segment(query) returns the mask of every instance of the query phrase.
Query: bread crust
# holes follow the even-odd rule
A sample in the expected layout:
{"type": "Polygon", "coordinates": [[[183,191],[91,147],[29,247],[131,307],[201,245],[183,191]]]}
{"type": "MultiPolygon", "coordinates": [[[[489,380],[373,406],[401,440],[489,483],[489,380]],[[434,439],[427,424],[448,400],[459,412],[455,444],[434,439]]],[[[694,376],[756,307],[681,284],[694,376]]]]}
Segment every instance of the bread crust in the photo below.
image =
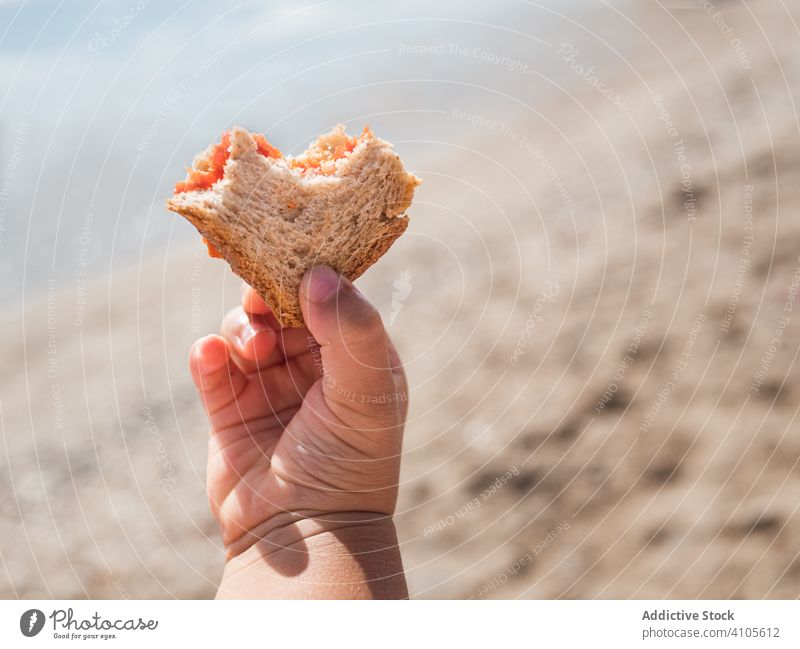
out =
{"type": "Polygon", "coordinates": [[[405,212],[411,204],[416,186],[422,181],[406,171],[391,144],[369,134],[361,138],[349,156],[336,162],[336,173],[331,175],[305,174],[291,168],[285,159],[268,158],[258,153],[254,138],[245,128],[235,127],[231,133],[230,156],[225,166],[225,177],[209,189],[176,194],[167,201],[167,207],[188,219],[228,262],[234,272],[254,288],[269,306],[283,327],[298,327],[303,325],[298,293],[303,274],[315,265],[326,264],[352,281],[380,258],[407,228],[408,220],[405,212]]]}

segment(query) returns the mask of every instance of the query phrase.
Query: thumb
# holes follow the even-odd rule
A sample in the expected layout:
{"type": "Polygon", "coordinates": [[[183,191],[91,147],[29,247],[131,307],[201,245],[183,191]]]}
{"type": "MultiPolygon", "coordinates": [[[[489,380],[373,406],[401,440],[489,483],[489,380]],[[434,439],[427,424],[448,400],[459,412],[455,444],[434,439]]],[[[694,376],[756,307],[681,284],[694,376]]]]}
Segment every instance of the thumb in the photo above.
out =
{"type": "Polygon", "coordinates": [[[339,405],[350,411],[374,414],[376,405],[393,406],[403,395],[396,395],[395,379],[390,358],[390,343],[378,312],[350,282],[326,266],[317,266],[305,275],[300,288],[301,307],[307,327],[320,347],[323,375],[323,391],[327,402],[332,406],[339,405]]]}

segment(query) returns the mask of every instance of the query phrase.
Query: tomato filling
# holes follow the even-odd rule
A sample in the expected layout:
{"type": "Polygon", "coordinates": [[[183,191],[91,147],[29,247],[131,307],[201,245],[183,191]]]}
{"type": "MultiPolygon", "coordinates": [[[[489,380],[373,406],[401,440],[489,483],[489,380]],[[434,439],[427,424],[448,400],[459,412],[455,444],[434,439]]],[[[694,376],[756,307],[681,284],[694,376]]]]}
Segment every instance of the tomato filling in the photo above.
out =
{"type": "MultiPolygon", "coordinates": [[[[340,128],[320,138],[305,152],[300,156],[287,159],[288,166],[303,173],[316,173],[329,176],[336,172],[336,161],[349,155],[361,140],[372,135],[369,128],[365,127],[359,136],[349,136],[340,128]]],[[[205,157],[195,161],[193,167],[188,170],[187,177],[175,186],[174,194],[208,189],[224,177],[224,167],[230,155],[230,132],[226,131],[222,135],[220,142],[211,146],[205,157]]],[[[257,150],[261,155],[271,158],[283,158],[282,153],[268,142],[263,134],[254,134],[257,150]]]]}
{"type": "MultiPolygon", "coordinates": [[[[186,179],[176,184],[174,194],[208,189],[224,177],[224,167],[230,155],[230,132],[225,131],[222,135],[220,142],[212,146],[206,157],[195,162],[194,166],[189,170],[186,179]]],[[[256,142],[258,152],[265,157],[282,158],[281,152],[270,144],[262,134],[255,134],[254,138],[256,142]]]]}
{"type": "Polygon", "coordinates": [[[325,175],[333,175],[336,171],[336,161],[349,155],[363,138],[371,136],[371,132],[367,126],[359,136],[347,136],[342,129],[338,129],[327,135],[320,138],[305,152],[300,156],[288,160],[289,166],[294,169],[298,169],[301,173],[315,173],[325,175]]]}
{"type": "Polygon", "coordinates": [[[203,242],[207,248],[208,256],[212,258],[224,259],[224,255],[209,241],[205,237],[201,237],[203,242]]]}

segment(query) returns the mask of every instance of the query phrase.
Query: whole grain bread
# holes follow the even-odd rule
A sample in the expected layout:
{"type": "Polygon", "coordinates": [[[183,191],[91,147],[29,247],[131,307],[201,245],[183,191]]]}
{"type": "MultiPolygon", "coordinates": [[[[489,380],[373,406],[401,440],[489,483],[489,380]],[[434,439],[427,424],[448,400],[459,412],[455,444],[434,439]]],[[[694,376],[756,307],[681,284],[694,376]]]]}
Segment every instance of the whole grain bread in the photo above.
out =
{"type": "MultiPolygon", "coordinates": [[[[235,127],[231,133],[230,155],[224,170],[224,177],[209,189],[179,193],[168,200],[167,206],[190,221],[229,263],[234,272],[254,288],[270,307],[282,326],[295,327],[304,324],[297,293],[304,273],[315,265],[326,264],[352,281],[380,258],[406,229],[408,222],[405,212],[411,203],[415,188],[421,181],[406,171],[392,145],[366,132],[348,156],[335,161],[335,174],[300,173],[283,158],[270,158],[258,153],[255,138],[245,128],[235,127]]],[[[313,143],[309,151],[335,143],[347,135],[338,127],[313,143]]]]}

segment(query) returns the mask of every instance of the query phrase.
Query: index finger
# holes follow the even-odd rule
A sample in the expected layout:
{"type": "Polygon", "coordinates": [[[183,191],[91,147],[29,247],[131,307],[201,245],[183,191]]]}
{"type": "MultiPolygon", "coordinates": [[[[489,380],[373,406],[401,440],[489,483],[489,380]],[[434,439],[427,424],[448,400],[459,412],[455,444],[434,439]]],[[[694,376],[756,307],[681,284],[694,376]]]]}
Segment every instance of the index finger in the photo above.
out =
{"type": "Polygon", "coordinates": [[[259,317],[278,334],[278,348],[282,354],[284,360],[306,353],[311,349],[309,332],[305,327],[297,328],[283,328],[261,296],[247,283],[242,284],[242,306],[247,315],[259,317]]]}
{"type": "Polygon", "coordinates": [[[272,314],[270,309],[263,299],[252,287],[245,283],[242,283],[242,306],[246,312],[253,314],[261,315],[272,314]]]}

